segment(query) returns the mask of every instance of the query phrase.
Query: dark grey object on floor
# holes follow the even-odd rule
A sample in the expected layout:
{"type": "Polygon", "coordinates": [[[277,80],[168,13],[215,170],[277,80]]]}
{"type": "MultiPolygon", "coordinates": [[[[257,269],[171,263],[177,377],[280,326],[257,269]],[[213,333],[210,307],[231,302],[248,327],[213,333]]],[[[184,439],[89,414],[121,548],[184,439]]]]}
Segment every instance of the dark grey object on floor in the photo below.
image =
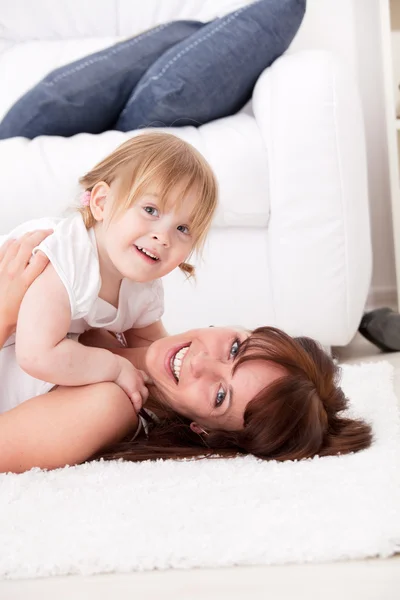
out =
{"type": "Polygon", "coordinates": [[[387,307],[376,309],[364,314],[359,327],[359,331],[367,340],[375,345],[383,351],[388,352],[400,351],[400,314],[387,307]]]}

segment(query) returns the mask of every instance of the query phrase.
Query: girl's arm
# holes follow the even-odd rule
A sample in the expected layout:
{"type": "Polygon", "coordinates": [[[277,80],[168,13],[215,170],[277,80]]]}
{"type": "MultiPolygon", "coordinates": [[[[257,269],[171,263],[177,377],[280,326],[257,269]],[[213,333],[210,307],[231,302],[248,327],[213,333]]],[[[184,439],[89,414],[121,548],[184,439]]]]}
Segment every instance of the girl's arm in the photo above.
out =
{"type": "Polygon", "coordinates": [[[22,369],[35,378],[59,385],[77,386],[108,381],[114,381],[123,389],[130,399],[135,409],[139,411],[149,392],[145,386],[149,379],[145,373],[138,370],[124,357],[112,354],[109,350],[84,346],[75,341],[65,337],[69,329],[71,320],[71,311],[67,291],[50,263],[44,271],[34,282],[28,290],[22,302],[18,319],[16,341],[16,354],[18,362],[22,369]]]}
{"type": "Polygon", "coordinates": [[[86,460],[99,451],[124,438],[130,431],[134,432],[138,424],[138,419],[126,394],[115,383],[101,383],[77,388],[58,388],[47,394],[27,401],[0,416],[0,472],[10,472],[20,473],[35,467],[46,469],[52,469],[80,463],[86,460]]]}
{"type": "Polygon", "coordinates": [[[16,348],[17,359],[20,365],[27,373],[36,378],[60,385],[76,386],[107,381],[113,381],[118,377],[119,365],[114,355],[109,351],[102,349],[85,347],[75,341],[66,338],[71,320],[70,304],[66,289],[50,263],[42,275],[36,279],[28,290],[22,302],[17,325],[16,348]]]}
{"type": "Polygon", "coordinates": [[[138,329],[133,328],[123,333],[127,342],[128,347],[133,348],[148,346],[150,341],[152,342],[164,337],[166,337],[169,335],[165,329],[161,320],[160,320],[146,327],[138,329]]]}

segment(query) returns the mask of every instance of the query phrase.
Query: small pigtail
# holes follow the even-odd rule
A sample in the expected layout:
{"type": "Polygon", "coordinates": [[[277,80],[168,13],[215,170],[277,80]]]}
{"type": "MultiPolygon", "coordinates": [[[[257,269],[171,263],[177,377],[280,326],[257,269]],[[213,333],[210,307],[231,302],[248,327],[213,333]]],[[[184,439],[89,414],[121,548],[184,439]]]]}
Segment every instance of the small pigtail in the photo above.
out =
{"type": "Polygon", "coordinates": [[[180,270],[184,273],[187,278],[188,279],[192,277],[196,278],[195,277],[195,267],[189,263],[183,262],[179,265],[180,270]]]}

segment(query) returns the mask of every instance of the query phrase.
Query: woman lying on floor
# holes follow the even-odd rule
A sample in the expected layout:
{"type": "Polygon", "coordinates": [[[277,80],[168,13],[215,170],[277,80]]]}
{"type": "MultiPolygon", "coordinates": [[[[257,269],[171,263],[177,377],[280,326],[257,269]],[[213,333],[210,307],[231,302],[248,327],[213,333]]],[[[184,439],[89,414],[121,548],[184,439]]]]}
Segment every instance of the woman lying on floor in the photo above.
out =
{"type": "MultiPolygon", "coordinates": [[[[144,341],[143,347],[132,349],[122,348],[109,332],[91,331],[82,336],[82,344],[105,347],[129,359],[135,367],[146,371],[153,383],[141,391],[146,404],[138,416],[124,391],[114,383],[108,382],[73,388],[59,387],[44,395],[33,398],[0,415],[0,472],[22,472],[36,466],[50,469],[80,463],[94,457],[119,458],[136,461],[159,458],[177,458],[215,455],[229,457],[249,453],[264,459],[290,460],[358,451],[371,445],[371,431],[367,423],[340,415],[348,403],[338,383],[338,369],[328,355],[310,338],[292,338],[276,328],[264,327],[251,332],[234,328],[218,328],[198,329],[152,342],[144,341]]],[[[47,259],[39,255],[28,265],[32,250],[47,233],[37,232],[0,251],[0,335],[3,344],[15,327],[19,306],[27,288],[46,266],[47,259]]]]}

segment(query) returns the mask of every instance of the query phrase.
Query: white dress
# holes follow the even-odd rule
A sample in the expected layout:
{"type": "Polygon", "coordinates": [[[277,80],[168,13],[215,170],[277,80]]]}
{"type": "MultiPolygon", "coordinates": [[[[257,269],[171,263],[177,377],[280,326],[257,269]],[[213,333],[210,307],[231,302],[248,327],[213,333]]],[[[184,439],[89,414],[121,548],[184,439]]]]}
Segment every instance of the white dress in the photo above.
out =
{"type": "MultiPolygon", "coordinates": [[[[101,286],[101,281],[95,236],[93,229],[87,230],[79,213],[75,213],[67,218],[39,219],[22,224],[6,236],[0,236],[0,245],[10,238],[18,238],[25,233],[37,229],[54,229],[54,233],[44,240],[35,251],[39,249],[48,256],[55,270],[66,288],[70,301],[72,318],[68,337],[76,338],[87,329],[98,327],[107,329],[116,333],[121,333],[133,327],[139,328],[148,326],[161,318],[163,311],[163,289],[161,281],[157,280],[147,283],[136,283],[124,278],[121,284],[117,308],[98,297],[101,286]]],[[[0,413],[4,412],[32,397],[48,392],[55,384],[38,380],[26,374],[16,362],[15,349],[15,337],[11,336],[0,351],[0,413]]]]}

